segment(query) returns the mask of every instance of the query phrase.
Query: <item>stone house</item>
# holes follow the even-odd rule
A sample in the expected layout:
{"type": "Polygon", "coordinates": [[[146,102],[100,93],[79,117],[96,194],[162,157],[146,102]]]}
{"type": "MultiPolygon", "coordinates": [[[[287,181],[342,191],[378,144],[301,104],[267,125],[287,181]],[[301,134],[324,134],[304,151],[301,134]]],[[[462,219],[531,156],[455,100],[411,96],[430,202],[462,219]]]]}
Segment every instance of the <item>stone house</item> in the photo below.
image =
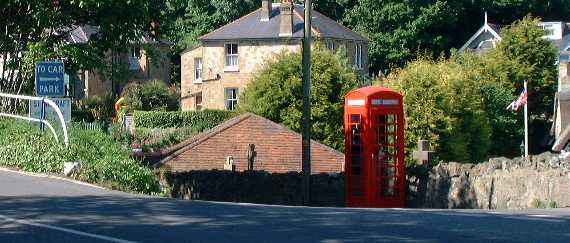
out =
{"type": "MultiPolygon", "coordinates": [[[[174,146],[162,154],[166,157],[158,165],[158,167],[177,172],[197,170],[209,170],[213,169],[243,171],[248,168],[248,153],[250,144],[254,144],[256,156],[253,165],[254,170],[261,170],[273,173],[283,173],[293,171],[301,172],[302,166],[301,135],[281,125],[251,113],[246,113],[229,120],[182,143],[174,146]],[[226,165],[229,160],[231,165],[226,165]]],[[[311,170],[312,174],[325,173],[336,173],[344,171],[344,154],[317,142],[311,141],[311,170]]]]}
{"type": "MultiPolygon", "coordinates": [[[[171,43],[165,40],[146,37],[142,37],[139,42],[134,43],[127,47],[127,51],[115,52],[110,50],[106,54],[106,61],[113,64],[111,68],[126,69],[128,77],[128,82],[141,82],[158,79],[169,83],[170,79],[170,47],[171,43]]],[[[103,75],[97,70],[84,70],[77,73],[76,80],[78,81],[74,87],[73,91],[75,97],[79,98],[84,97],[103,96],[109,94],[113,91],[113,86],[115,86],[115,91],[122,86],[118,84],[110,78],[103,75]]],[[[86,44],[92,36],[98,32],[97,27],[91,26],[78,26],[68,33],[67,43],[74,45],[86,44]]]]}
{"type": "MultiPolygon", "coordinates": [[[[538,25],[544,30],[546,34],[543,38],[553,42],[558,51],[559,56],[557,61],[558,75],[558,85],[554,110],[555,110],[554,119],[552,130],[552,135],[557,139],[563,131],[567,128],[570,123],[570,105],[567,101],[570,96],[570,23],[562,22],[542,22],[538,25]]],[[[501,41],[501,26],[489,23],[485,13],[484,24],[458,51],[460,53],[469,50],[479,52],[496,47],[497,43],[501,41]]]]}
{"type": "MultiPolygon", "coordinates": [[[[280,52],[301,52],[304,27],[304,7],[300,5],[295,5],[289,0],[284,0],[280,3],[274,3],[270,0],[262,0],[262,7],[218,29],[199,38],[200,45],[181,54],[181,110],[220,109],[233,110],[239,101],[239,96],[245,89],[255,73],[263,66],[264,62],[280,52]]],[[[360,75],[368,75],[368,39],[336,22],[317,11],[313,11],[312,32],[315,41],[333,50],[345,50],[349,63],[353,64],[360,75]]]]}

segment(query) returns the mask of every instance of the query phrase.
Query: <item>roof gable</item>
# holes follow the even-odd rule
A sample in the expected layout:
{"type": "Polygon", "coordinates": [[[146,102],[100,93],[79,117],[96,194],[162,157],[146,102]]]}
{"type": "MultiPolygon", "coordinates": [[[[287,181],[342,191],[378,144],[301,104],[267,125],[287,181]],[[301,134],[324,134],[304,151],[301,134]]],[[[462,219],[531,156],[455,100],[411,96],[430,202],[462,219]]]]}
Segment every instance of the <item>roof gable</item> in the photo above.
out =
{"type": "MultiPolygon", "coordinates": [[[[303,17],[304,7],[300,5],[295,5],[293,12],[293,32],[292,36],[283,37],[279,36],[279,26],[281,22],[280,15],[280,4],[275,2],[272,6],[272,11],[269,21],[261,21],[261,9],[258,9],[238,19],[209,33],[198,38],[203,41],[216,40],[256,39],[269,39],[290,38],[303,39],[304,25],[304,21],[303,17]]],[[[341,25],[335,21],[318,12],[313,10],[312,32],[314,36],[328,38],[352,40],[368,42],[368,39],[357,33],[341,25]]]]}
{"type": "MultiPolygon", "coordinates": [[[[301,135],[282,125],[276,123],[263,117],[250,113],[246,113],[229,120],[213,128],[195,136],[179,144],[172,147],[168,150],[164,151],[164,155],[167,155],[160,163],[166,163],[183,153],[207,141],[217,135],[227,130],[235,127],[241,123],[249,119],[255,119],[271,126],[276,133],[286,133],[298,137],[299,141],[301,139],[301,135]]],[[[321,143],[311,140],[311,143],[321,149],[338,154],[340,156],[344,155],[340,152],[335,150],[321,143]]]]}
{"type": "Polygon", "coordinates": [[[499,34],[500,30],[500,26],[492,24],[484,23],[484,25],[466,42],[458,51],[459,53],[463,52],[481,35],[485,33],[489,33],[495,37],[493,38],[499,39],[497,40],[502,40],[501,36],[499,34]]]}

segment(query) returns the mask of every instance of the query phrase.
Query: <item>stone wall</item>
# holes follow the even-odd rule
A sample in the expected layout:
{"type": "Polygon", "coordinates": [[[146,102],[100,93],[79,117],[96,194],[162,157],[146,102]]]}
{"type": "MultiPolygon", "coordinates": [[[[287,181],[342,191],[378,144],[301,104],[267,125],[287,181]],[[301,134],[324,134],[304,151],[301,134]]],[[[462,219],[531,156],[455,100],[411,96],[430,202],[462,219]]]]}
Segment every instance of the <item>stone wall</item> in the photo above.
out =
{"type": "Polygon", "coordinates": [[[411,171],[414,175],[409,176],[409,185],[410,185],[408,206],[427,208],[470,208],[493,209],[514,209],[544,207],[570,207],[570,159],[559,159],[558,155],[545,153],[528,160],[521,158],[510,159],[504,158],[494,158],[485,163],[477,164],[442,163],[430,169],[417,168],[411,171]]]}
{"type": "MultiPolygon", "coordinates": [[[[172,173],[174,172],[166,172],[160,176],[162,183],[168,184],[171,189],[171,196],[175,198],[180,198],[192,200],[201,200],[235,202],[259,203],[264,204],[297,205],[302,205],[302,173],[295,172],[285,173],[269,173],[262,171],[255,171],[237,172],[215,170],[172,173]]],[[[311,175],[311,206],[344,206],[344,180],[343,174],[324,174],[311,175]]]]}

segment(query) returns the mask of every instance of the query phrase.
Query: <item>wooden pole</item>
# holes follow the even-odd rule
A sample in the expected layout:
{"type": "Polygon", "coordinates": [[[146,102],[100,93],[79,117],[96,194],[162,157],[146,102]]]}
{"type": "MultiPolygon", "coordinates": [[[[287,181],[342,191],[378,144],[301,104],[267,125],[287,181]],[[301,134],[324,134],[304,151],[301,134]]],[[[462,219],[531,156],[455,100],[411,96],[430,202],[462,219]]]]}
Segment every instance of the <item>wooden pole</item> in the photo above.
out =
{"type": "Polygon", "coordinates": [[[311,164],[311,147],[310,149],[311,141],[311,123],[310,119],[311,115],[311,109],[310,98],[311,94],[310,90],[311,86],[311,12],[312,7],[311,0],[305,0],[304,25],[303,54],[303,82],[302,86],[303,92],[302,126],[302,163],[303,181],[302,180],[303,205],[309,205],[310,201],[310,186],[311,164]]]}

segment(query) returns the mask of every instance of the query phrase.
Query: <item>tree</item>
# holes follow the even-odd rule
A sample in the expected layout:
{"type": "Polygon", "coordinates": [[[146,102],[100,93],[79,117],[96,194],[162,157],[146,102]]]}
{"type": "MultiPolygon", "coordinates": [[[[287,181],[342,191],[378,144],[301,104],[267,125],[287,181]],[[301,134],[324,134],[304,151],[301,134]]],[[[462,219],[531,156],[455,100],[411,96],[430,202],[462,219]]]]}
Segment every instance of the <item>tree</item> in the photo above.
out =
{"type": "MultiPolygon", "coordinates": [[[[276,56],[274,60],[269,60],[264,67],[253,79],[240,99],[239,110],[252,112],[284,125],[296,131],[301,131],[302,97],[302,57],[300,53],[284,53],[276,56]]],[[[347,61],[323,48],[316,48],[312,54],[311,78],[312,130],[313,138],[340,151],[344,147],[343,118],[344,95],[349,91],[357,86],[357,76],[353,67],[349,65],[347,61]]]]}
{"type": "Polygon", "coordinates": [[[198,37],[214,30],[260,7],[262,0],[172,0],[167,0],[163,19],[165,23],[163,25],[162,30],[176,45],[176,50],[182,50],[196,46],[198,37]]]}
{"type": "MultiPolygon", "coordinates": [[[[75,73],[81,69],[89,70],[98,69],[105,70],[108,64],[104,61],[105,51],[123,49],[130,43],[138,40],[151,29],[151,20],[149,16],[149,5],[147,0],[92,0],[70,1],[39,0],[35,1],[12,0],[0,1],[0,22],[5,24],[0,32],[0,55],[3,62],[8,68],[3,70],[0,85],[0,92],[32,94],[34,63],[39,60],[54,59],[63,60],[66,64],[66,73],[75,73]],[[87,44],[75,45],[68,44],[66,40],[70,31],[80,25],[98,26],[98,31],[87,44]]],[[[2,108],[14,109],[16,104],[2,101],[2,108]]]]}
{"type": "Polygon", "coordinates": [[[358,5],[347,14],[345,21],[352,28],[367,35],[371,41],[369,45],[370,69],[372,73],[383,72],[392,67],[400,67],[408,61],[416,58],[418,54],[427,49],[428,55],[436,56],[446,50],[448,40],[445,35],[449,27],[455,24],[461,9],[456,1],[448,1],[438,0],[434,1],[392,0],[385,1],[371,0],[361,0],[358,5]]]}
{"type": "Polygon", "coordinates": [[[425,57],[408,63],[406,67],[394,71],[383,81],[385,85],[392,87],[403,93],[406,118],[405,140],[407,157],[410,165],[411,153],[415,148],[418,139],[428,139],[431,143],[441,159],[448,161],[471,162],[480,162],[487,158],[491,143],[490,137],[491,133],[490,125],[485,112],[479,85],[475,80],[469,79],[469,72],[462,67],[459,63],[441,58],[436,60],[425,57]]]}
{"type": "Polygon", "coordinates": [[[557,55],[557,50],[553,43],[547,39],[541,38],[546,34],[538,25],[540,20],[526,17],[521,20],[516,21],[511,25],[502,31],[503,38],[497,47],[498,53],[506,58],[504,59],[512,61],[506,65],[511,71],[512,80],[516,83],[516,87],[520,89],[524,80],[528,80],[529,104],[529,111],[531,115],[539,116],[542,115],[551,116],[554,97],[556,90],[557,71],[556,67],[557,55]]]}

